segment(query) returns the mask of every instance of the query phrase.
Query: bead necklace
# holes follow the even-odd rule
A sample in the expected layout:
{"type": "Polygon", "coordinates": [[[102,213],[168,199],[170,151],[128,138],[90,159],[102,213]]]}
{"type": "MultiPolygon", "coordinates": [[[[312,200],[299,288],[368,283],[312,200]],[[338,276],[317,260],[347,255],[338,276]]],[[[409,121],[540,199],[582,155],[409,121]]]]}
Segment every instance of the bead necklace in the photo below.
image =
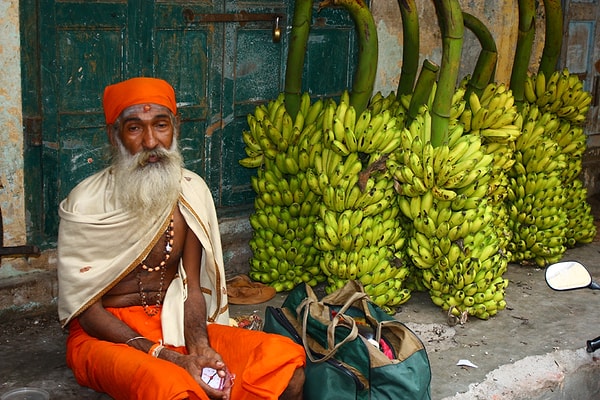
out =
{"type": "Polygon", "coordinates": [[[158,265],[154,267],[149,267],[145,264],[145,260],[141,262],[141,267],[149,272],[157,271],[164,268],[166,264],[170,257],[174,240],[174,220],[172,215],[170,221],[170,222],[165,232],[165,244],[164,257],[162,261],[158,265]]]}
{"type": "Polygon", "coordinates": [[[140,264],[142,268],[150,273],[160,270],[160,275],[159,290],[157,296],[155,307],[151,308],[148,304],[146,294],[144,290],[140,274],[141,270],[138,269],[137,274],[138,283],[141,302],[145,312],[149,316],[155,316],[158,312],[162,303],[162,295],[164,287],[164,282],[167,262],[170,257],[174,241],[174,221],[172,215],[170,222],[165,232],[165,247],[163,260],[155,267],[148,267],[143,260],[141,264],[140,264]]]}

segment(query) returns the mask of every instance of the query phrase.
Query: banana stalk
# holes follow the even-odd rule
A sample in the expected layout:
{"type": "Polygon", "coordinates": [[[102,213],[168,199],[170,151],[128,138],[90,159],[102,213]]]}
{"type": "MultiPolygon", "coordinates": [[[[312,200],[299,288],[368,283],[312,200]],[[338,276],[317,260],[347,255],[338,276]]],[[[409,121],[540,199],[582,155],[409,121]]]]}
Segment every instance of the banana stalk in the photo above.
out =
{"type": "Polygon", "coordinates": [[[469,13],[463,12],[463,19],[465,27],[471,31],[477,38],[482,48],[470,80],[468,81],[464,98],[469,98],[471,92],[474,91],[480,96],[488,83],[493,81],[495,73],[497,58],[497,49],[495,41],[488,28],[476,17],[469,13]]]}
{"type": "Polygon", "coordinates": [[[509,85],[515,99],[515,103],[520,109],[524,99],[524,87],[527,76],[533,43],[535,36],[535,0],[518,0],[519,14],[519,20],[518,35],[513,66],[511,73],[511,77],[509,85]]]}
{"type": "Polygon", "coordinates": [[[362,0],[325,0],[319,3],[319,8],[331,6],[342,6],[348,11],[355,25],[358,42],[358,58],[357,67],[350,97],[350,105],[354,107],[357,115],[360,115],[366,108],[372,95],[376,76],[378,60],[378,50],[377,31],[373,17],[366,3],[362,0]]]}
{"type": "Polygon", "coordinates": [[[545,41],[542,55],[539,67],[539,72],[543,72],[545,76],[550,77],[557,67],[557,61],[560,55],[562,45],[563,25],[563,14],[560,0],[544,0],[543,3],[545,11],[545,41]]]}
{"type": "Polygon", "coordinates": [[[413,88],[417,74],[418,68],[418,59],[415,55],[419,54],[420,45],[419,38],[418,12],[414,0],[398,0],[399,3],[403,27],[403,53],[401,74],[397,90],[398,97],[402,95],[408,95],[413,93],[413,88]]]}
{"type": "Polygon", "coordinates": [[[434,0],[439,23],[443,33],[442,38],[443,50],[440,71],[437,88],[432,107],[432,136],[431,141],[434,149],[447,141],[450,110],[452,103],[452,97],[455,91],[456,84],[459,71],[463,39],[464,25],[462,12],[458,0],[434,0]]]}
{"type": "Polygon", "coordinates": [[[294,121],[300,107],[301,97],[301,87],[302,75],[306,50],[306,46],[311,26],[313,0],[295,0],[294,11],[285,75],[285,99],[286,109],[294,121]]]}
{"type": "Polygon", "coordinates": [[[424,60],[421,71],[414,90],[408,110],[407,115],[408,117],[406,123],[407,126],[414,120],[419,113],[419,110],[421,106],[428,103],[432,91],[437,77],[437,73],[439,70],[439,66],[428,60],[424,60]]]}

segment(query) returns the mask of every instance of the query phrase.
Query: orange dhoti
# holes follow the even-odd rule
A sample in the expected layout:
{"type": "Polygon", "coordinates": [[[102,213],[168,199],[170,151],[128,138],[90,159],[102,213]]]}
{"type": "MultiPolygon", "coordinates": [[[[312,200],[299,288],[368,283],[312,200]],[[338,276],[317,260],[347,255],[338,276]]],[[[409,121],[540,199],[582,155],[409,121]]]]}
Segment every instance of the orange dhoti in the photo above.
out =
{"type": "MultiPolygon", "coordinates": [[[[108,394],[115,399],[130,400],[134,399],[155,400],[197,399],[209,400],[207,396],[198,384],[186,370],[170,362],[155,358],[125,344],[102,341],[88,335],[75,318],[69,325],[69,335],[67,341],[67,363],[72,370],[79,384],[108,394]]],[[[284,336],[214,324],[207,327],[210,346],[221,355],[230,372],[236,375],[231,395],[231,400],[260,400],[277,399],[284,390],[296,369],[305,365],[305,350],[284,336]]],[[[141,306],[106,309],[146,338],[157,342],[161,339],[160,313],[153,317],[147,316],[141,306]]],[[[186,348],[166,346],[171,349],[186,354],[186,348]]]]}

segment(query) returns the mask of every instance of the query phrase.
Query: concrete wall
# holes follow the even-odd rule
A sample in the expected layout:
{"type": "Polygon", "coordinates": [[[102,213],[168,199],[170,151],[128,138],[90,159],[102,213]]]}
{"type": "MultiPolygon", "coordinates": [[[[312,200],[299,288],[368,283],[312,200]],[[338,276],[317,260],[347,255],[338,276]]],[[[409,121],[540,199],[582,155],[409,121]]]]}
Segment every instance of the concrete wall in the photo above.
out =
{"type": "MultiPolygon", "coordinates": [[[[26,240],[26,221],[24,205],[23,168],[23,144],[21,102],[20,47],[19,30],[19,2],[15,0],[10,1],[2,0],[0,4],[0,72],[0,126],[0,200],[0,204],[3,218],[4,246],[23,245],[26,240]]],[[[0,277],[14,273],[21,263],[8,260],[2,262],[0,277]]]]}
{"type": "MultiPolygon", "coordinates": [[[[0,142],[0,203],[3,215],[4,246],[26,244],[26,233],[27,217],[24,205],[23,174],[23,136],[22,131],[18,0],[2,0],[0,4],[0,91],[0,142]]],[[[377,24],[380,47],[379,66],[375,90],[386,94],[397,88],[402,62],[402,29],[400,12],[396,0],[377,0],[372,2],[372,9],[377,24]]],[[[463,9],[482,19],[490,29],[496,39],[500,55],[496,81],[508,83],[511,69],[517,31],[517,0],[498,1],[494,0],[477,1],[471,0],[461,0],[463,9]]],[[[228,276],[248,269],[247,262],[250,253],[247,244],[251,230],[246,218],[221,220],[225,258],[228,265],[228,276]]],[[[2,258],[0,272],[0,287],[14,288],[14,278],[30,276],[35,280],[49,272],[51,277],[55,266],[55,251],[49,250],[38,258],[2,258]]],[[[421,62],[426,58],[438,64],[441,62],[441,38],[433,5],[431,1],[418,1],[420,20],[421,62]]],[[[479,46],[472,33],[465,31],[461,77],[472,71],[479,51],[479,46]]],[[[18,307],[31,301],[35,296],[29,292],[26,296],[15,296],[9,292],[0,292],[0,297],[10,295],[9,304],[2,304],[3,308],[13,306],[18,307]]],[[[55,297],[55,285],[49,290],[45,286],[38,290],[45,297],[44,301],[55,297]]],[[[537,60],[542,51],[539,43],[535,48],[532,60],[537,60]]]]}
{"type": "MultiPolygon", "coordinates": [[[[516,44],[518,17],[518,7],[517,0],[496,1],[492,0],[479,1],[467,0],[459,1],[463,10],[481,19],[491,32],[496,41],[499,57],[496,77],[499,82],[508,83],[512,66],[513,56],[516,44]]],[[[384,94],[396,89],[399,80],[402,63],[402,29],[401,16],[397,1],[372,1],[372,9],[378,28],[378,37],[380,45],[378,71],[376,90],[381,90],[384,94]]],[[[420,64],[425,58],[440,65],[441,60],[441,34],[437,24],[437,19],[432,1],[416,1],[419,13],[420,37],[420,64]]],[[[480,47],[472,33],[465,28],[461,72],[459,79],[472,71],[479,53],[480,47]]],[[[541,53],[541,46],[537,45],[533,52],[532,60],[536,60],[541,53]]],[[[543,27],[536,32],[543,32],[543,27]]]]}

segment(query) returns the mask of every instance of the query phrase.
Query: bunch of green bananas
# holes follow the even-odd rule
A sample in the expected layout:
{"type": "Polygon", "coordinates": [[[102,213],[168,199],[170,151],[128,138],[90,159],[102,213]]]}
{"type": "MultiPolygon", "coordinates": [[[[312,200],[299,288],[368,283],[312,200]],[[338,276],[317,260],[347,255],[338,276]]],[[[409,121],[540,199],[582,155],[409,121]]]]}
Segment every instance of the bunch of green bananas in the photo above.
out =
{"type": "Polygon", "coordinates": [[[293,122],[285,107],[283,95],[265,105],[258,106],[253,114],[248,115],[249,131],[242,132],[248,158],[240,159],[240,164],[249,168],[258,168],[256,176],[251,177],[252,187],[256,194],[254,212],[249,219],[254,232],[249,244],[253,254],[250,260],[250,278],[271,285],[278,291],[290,290],[299,283],[305,282],[313,286],[326,279],[319,267],[320,254],[314,245],[314,224],[318,216],[321,199],[309,188],[306,173],[308,168],[311,148],[310,143],[319,131],[319,119],[323,106],[322,100],[310,104],[309,94],[303,94],[299,113],[293,122]]]}
{"type": "Polygon", "coordinates": [[[309,187],[321,198],[320,218],[315,222],[315,245],[321,252],[321,269],[327,276],[328,285],[325,290],[330,293],[344,285],[347,280],[356,279],[363,284],[365,290],[376,304],[387,310],[408,300],[411,293],[402,286],[409,272],[403,261],[404,232],[397,217],[399,212],[392,180],[385,170],[385,158],[400,145],[400,123],[387,108],[381,107],[375,115],[369,107],[358,116],[350,103],[346,91],[337,105],[332,99],[324,105],[322,124],[322,140],[306,174],[309,187]]]}
{"type": "Polygon", "coordinates": [[[586,200],[587,192],[579,180],[579,176],[582,169],[581,158],[586,146],[586,137],[582,127],[591,103],[591,94],[583,89],[583,84],[577,75],[571,75],[567,69],[554,72],[548,80],[542,72],[527,77],[524,93],[527,101],[521,111],[524,117],[523,138],[515,143],[519,151],[517,155],[518,163],[514,165],[512,188],[515,192],[511,193],[513,207],[511,213],[515,235],[513,247],[519,249],[514,261],[534,260],[537,265],[543,266],[560,258],[567,247],[573,247],[578,243],[587,243],[595,237],[596,231],[589,205],[586,200]],[[522,186],[527,183],[531,186],[537,180],[539,192],[533,199],[520,198],[526,191],[522,186]],[[554,212],[559,222],[549,230],[544,228],[548,214],[554,212]],[[535,210],[539,215],[535,217],[535,227],[532,226],[534,204],[543,204],[544,211],[535,210]],[[545,188],[542,182],[548,182],[556,186],[545,188]],[[572,199],[580,199],[573,203],[572,199]]]}
{"type": "Polygon", "coordinates": [[[460,116],[460,121],[464,126],[465,131],[474,134],[479,134],[484,139],[494,142],[507,143],[515,140],[520,134],[520,126],[514,122],[518,119],[518,111],[514,103],[514,97],[505,84],[490,82],[484,89],[480,98],[475,91],[469,93],[468,105],[460,116]]]}
{"type": "MultiPolygon", "coordinates": [[[[505,202],[509,182],[507,173],[515,162],[515,142],[521,134],[522,124],[522,117],[514,103],[512,92],[505,84],[490,82],[484,89],[480,98],[475,92],[470,92],[468,105],[460,115],[459,119],[465,126],[465,130],[482,136],[484,152],[493,156],[491,175],[489,183],[488,202],[492,206],[494,215],[493,224],[501,242],[500,248],[504,249],[506,257],[502,261],[507,263],[510,258],[507,248],[512,238],[512,232],[508,224],[508,214],[505,202]]],[[[464,78],[461,87],[466,87],[468,83],[468,78],[464,78]]]]}
{"type": "Polygon", "coordinates": [[[299,283],[305,282],[313,286],[325,279],[318,266],[320,255],[314,244],[314,225],[319,204],[317,197],[310,191],[302,172],[287,179],[273,171],[278,169],[274,166],[268,170],[259,169],[257,176],[252,178],[253,186],[257,194],[254,213],[250,215],[249,219],[254,231],[249,243],[253,255],[250,260],[250,278],[271,285],[278,291],[290,290],[299,283]],[[294,197],[288,201],[283,199],[282,193],[290,191],[294,197]]]}
{"type": "MultiPolygon", "coordinates": [[[[589,243],[596,236],[596,229],[591,212],[591,207],[587,201],[587,191],[580,180],[580,175],[582,168],[582,156],[586,148],[586,136],[582,126],[590,106],[592,95],[583,89],[583,84],[577,75],[571,75],[567,69],[554,72],[547,84],[543,97],[553,96],[556,102],[561,98],[563,112],[556,112],[560,124],[559,128],[550,134],[550,138],[557,142],[566,158],[566,165],[562,173],[563,189],[563,195],[567,199],[564,208],[567,214],[568,221],[566,236],[566,247],[573,247],[580,243],[589,243]],[[563,91],[560,96],[545,93],[554,91],[563,91]],[[575,203],[573,199],[579,200],[575,203]]],[[[540,93],[543,88],[543,77],[530,78],[531,84],[539,85],[540,93]]],[[[554,107],[546,105],[540,109],[547,112],[553,112],[554,107]]]]}
{"type": "Polygon", "coordinates": [[[528,103],[537,105],[542,113],[548,112],[554,114],[563,119],[575,124],[584,124],[592,99],[591,94],[583,89],[583,83],[577,75],[571,74],[566,67],[562,70],[553,72],[549,79],[541,71],[534,75],[528,75],[524,87],[524,95],[528,103]]]}
{"type": "Polygon", "coordinates": [[[564,201],[562,175],[566,165],[565,156],[556,142],[550,138],[552,134],[559,126],[558,118],[550,113],[541,113],[538,105],[525,103],[522,110],[524,118],[522,134],[516,141],[515,162],[510,172],[510,183],[507,200],[513,239],[510,248],[514,262],[533,262],[540,266],[544,266],[561,258],[565,251],[567,216],[563,207],[564,201]]]}
{"type": "Polygon", "coordinates": [[[592,242],[596,235],[597,231],[594,221],[593,215],[591,211],[591,206],[587,201],[587,190],[580,179],[574,179],[571,183],[564,187],[565,199],[564,208],[566,211],[568,220],[566,236],[566,246],[572,248],[579,244],[583,244],[592,242]]]}
{"type": "MultiPolygon", "coordinates": [[[[388,158],[388,168],[397,182],[398,202],[403,216],[409,220],[406,254],[419,272],[423,284],[428,290],[433,302],[454,314],[466,313],[485,319],[506,306],[503,297],[507,282],[502,278],[505,268],[498,268],[502,256],[498,238],[491,223],[494,215],[487,199],[494,155],[485,153],[480,134],[465,133],[463,124],[454,121],[450,126],[447,142],[435,148],[431,144],[431,121],[428,107],[423,107],[420,113],[402,132],[401,147],[388,158]]],[[[453,99],[453,103],[462,102],[463,90],[459,90],[453,99]]],[[[460,105],[452,107],[457,119],[465,107],[460,105]]]]}

